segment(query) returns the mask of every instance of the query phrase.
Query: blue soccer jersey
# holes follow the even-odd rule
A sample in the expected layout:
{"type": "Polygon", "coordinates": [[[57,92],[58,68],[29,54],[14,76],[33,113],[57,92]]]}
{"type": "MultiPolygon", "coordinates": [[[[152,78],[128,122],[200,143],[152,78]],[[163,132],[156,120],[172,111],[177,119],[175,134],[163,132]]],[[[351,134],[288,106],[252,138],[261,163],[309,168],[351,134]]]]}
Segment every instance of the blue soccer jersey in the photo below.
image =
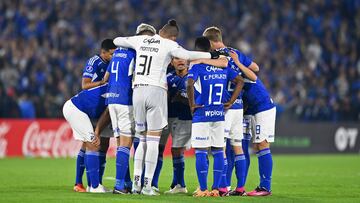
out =
{"type": "MultiPolygon", "coordinates": [[[[177,118],[178,112],[176,105],[173,101],[172,103],[171,101],[175,95],[176,95],[177,91],[176,87],[173,87],[168,84],[168,114],[168,118],[177,118]]],[[[174,75],[170,73],[175,72],[174,67],[170,66],[169,66],[167,70],[168,71],[167,76],[167,81],[169,84],[169,81],[174,75]]]]}
{"type": "Polygon", "coordinates": [[[224,121],[224,110],[223,103],[227,102],[224,97],[224,93],[226,86],[227,88],[228,81],[234,80],[238,74],[237,72],[229,68],[224,69],[204,64],[195,64],[189,71],[188,78],[192,78],[195,82],[194,87],[194,97],[196,105],[203,106],[203,107],[195,109],[193,117],[193,123],[200,122],[209,122],[224,121]]]}
{"type": "MultiPolygon", "coordinates": [[[[175,91],[175,94],[178,93],[185,98],[187,98],[187,94],[186,91],[188,75],[186,75],[183,77],[177,75],[175,71],[171,72],[167,75],[167,77],[169,91],[175,91]]],[[[172,104],[174,109],[176,109],[177,113],[177,118],[180,120],[192,120],[192,118],[190,108],[188,104],[185,104],[181,102],[173,102],[172,104]]]]}
{"type": "Polygon", "coordinates": [[[90,78],[92,82],[102,81],[100,80],[102,80],[104,76],[109,63],[103,61],[99,55],[96,55],[91,58],[88,61],[83,71],[83,78],[90,78]]]}
{"type": "Polygon", "coordinates": [[[253,115],[258,113],[264,111],[268,110],[274,107],[274,106],[273,102],[268,92],[263,84],[259,78],[254,82],[246,79],[245,82],[243,89],[243,101],[246,106],[247,106],[246,110],[244,114],[249,115],[253,115]]]}
{"type": "Polygon", "coordinates": [[[107,72],[109,72],[109,77],[108,84],[109,82],[107,104],[113,104],[132,105],[132,75],[134,68],[136,54],[135,50],[131,49],[123,48],[119,48],[115,50],[115,51],[107,69],[107,72]]]}
{"type": "MultiPolygon", "coordinates": [[[[237,53],[239,60],[240,63],[247,67],[252,63],[251,59],[249,58],[238,50],[233,48],[223,48],[227,50],[227,51],[231,50],[235,51],[237,53]]],[[[229,100],[230,99],[236,85],[233,82],[229,81],[224,95],[225,97],[225,99],[229,100]]],[[[238,66],[237,66],[231,57],[228,57],[229,63],[228,62],[228,67],[234,70],[240,75],[245,78],[246,78],[245,73],[244,75],[238,66]]],[[[241,109],[243,108],[242,93],[240,93],[238,97],[233,104],[230,109],[241,109]]]]}
{"type": "Polygon", "coordinates": [[[105,100],[106,102],[106,93],[108,88],[108,84],[106,84],[86,90],[83,90],[79,93],[73,97],[71,99],[72,103],[81,111],[85,113],[90,117],[88,118],[94,119],[99,118],[101,114],[102,114],[106,107],[105,100]]]}

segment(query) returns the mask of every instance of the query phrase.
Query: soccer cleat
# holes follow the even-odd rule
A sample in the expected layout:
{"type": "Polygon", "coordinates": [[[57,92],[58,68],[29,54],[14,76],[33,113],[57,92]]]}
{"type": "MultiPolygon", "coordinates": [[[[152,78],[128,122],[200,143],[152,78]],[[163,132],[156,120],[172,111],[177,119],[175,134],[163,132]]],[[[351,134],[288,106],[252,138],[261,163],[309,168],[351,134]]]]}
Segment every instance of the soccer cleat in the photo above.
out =
{"type": "Polygon", "coordinates": [[[160,191],[158,187],[152,186],[152,188],[155,192],[160,193],[160,191]]]}
{"type": "Polygon", "coordinates": [[[90,192],[90,190],[91,186],[87,186],[86,188],[86,192],[90,192]]]}
{"type": "Polygon", "coordinates": [[[88,191],[84,188],[83,184],[76,184],[73,189],[75,192],[86,192],[88,191]]]}
{"type": "Polygon", "coordinates": [[[103,186],[99,184],[97,188],[90,187],[90,188],[89,192],[92,193],[106,193],[107,192],[103,186]]]}
{"type": "Polygon", "coordinates": [[[130,191],[126,189],[118,189],[115,187],[114,186],[113,193],[114,194],[118,194],[122,195],[131,194],[131,191],[130,191]]]}
{"type": "Polygon", "coordinates": [[[246,194],[245,190],[241,191],[237,190],[233,190],[228,192],[223,196],[247,196],[247,192],[246,194]]]}
{"type": "Polygon", "coordinates": [[[210,196],[215,197],[220,197],[220,193],[218,189],[214,189],[210,192],[210,196]]]}
{"type": "Polygon", "coordinates": [[[193,197],[210,197],[211,195],[209,191],[208,190],[202,191],[199,189],[193,194],[193,197]]]}
{"type": "Polygon", "coordinates": [[[141,184],[140,186],[136,184],[136,181],[134,181],[132,187],[132,191],[131,189],[132,194],[136,195],[141,193],[141,184]]]}
{"type": "Polygon", "coordinates": [[[218,192],[219,190],[219,195],[222,196],[226,196],[227,192],[228,194],[228,189],[226,188],[219,188],[218,192]]]}
{"type": "Polygon", "coordinates": [[[168,191],[163,192],[166,194],[174,194],[183,193],[185,194],[189,192],[187,191],[186,187],[182,187],[180,186],[182,185],[178,184],[176,185],[171,189],[168,191]]]}
{"type": "Polygon", "coordinates": [[[269,191],[265,188],[261,187],[258,186],[256,189],[248,193],[247,192],[247,196],[267,196],[272,195],[271,191],[269,191]]]}
{"type": "Polygon", "coordinates": [[[152,188],[148,189],[145,187],[143,187],[141,191],[141,194],[148,196],[158,196],[161,194],[157,192],[153,189],[152,188]]]}

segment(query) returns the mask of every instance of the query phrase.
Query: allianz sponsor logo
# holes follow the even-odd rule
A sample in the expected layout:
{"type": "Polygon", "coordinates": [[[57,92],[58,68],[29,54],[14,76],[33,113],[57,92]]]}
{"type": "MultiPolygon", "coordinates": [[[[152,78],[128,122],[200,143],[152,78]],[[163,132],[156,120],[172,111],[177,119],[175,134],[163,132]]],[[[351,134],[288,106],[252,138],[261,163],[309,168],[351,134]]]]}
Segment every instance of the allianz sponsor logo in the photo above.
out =
{"type": "Polygon", "coordinates": [[[211,111],[205,111],[205,116],[208,117],[220,116],[224,116],[224,111],[213,110],[211,111]]]}
{"type": "Polygon", "coordinates": [[[209,140],[209,137],[195,137],[195,140],[209,140]]]}

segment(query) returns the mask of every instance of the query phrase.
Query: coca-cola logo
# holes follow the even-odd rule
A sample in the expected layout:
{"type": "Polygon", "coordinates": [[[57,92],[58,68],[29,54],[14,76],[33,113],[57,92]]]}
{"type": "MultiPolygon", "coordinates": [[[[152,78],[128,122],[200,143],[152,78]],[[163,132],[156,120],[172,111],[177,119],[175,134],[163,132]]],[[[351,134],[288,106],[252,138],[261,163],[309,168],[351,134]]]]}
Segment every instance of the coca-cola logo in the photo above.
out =
{"type": "Polygon", "coordinates": [[[22,150],[24,155],[27,156],[53,157],[66,157],[70,156],[72,157],[76,155],[81,146],[81,142],[74,140],[71,128],[68,123],[64,122],[56,129],[42,129],[37,121],[31,123],[27,129],[26,129],[22,145],[22,150]]]}

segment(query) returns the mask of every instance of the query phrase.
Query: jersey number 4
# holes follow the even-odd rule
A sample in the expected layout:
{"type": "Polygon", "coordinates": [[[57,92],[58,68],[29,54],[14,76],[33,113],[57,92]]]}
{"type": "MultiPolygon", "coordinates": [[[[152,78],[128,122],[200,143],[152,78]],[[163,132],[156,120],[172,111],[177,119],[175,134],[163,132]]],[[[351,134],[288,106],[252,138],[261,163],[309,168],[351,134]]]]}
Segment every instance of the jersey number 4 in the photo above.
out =
{"type": "Polygon", "coordinates": [[[141,62],[139,65],[141,67],[143,67],[142,71],[138,71],[137,74],[138,75],[149,75],[150,73],[150,69],[152,60],[152,56],[142,55],[139,56],[139,57],[144,59],[142,64],[141,62]]]}

